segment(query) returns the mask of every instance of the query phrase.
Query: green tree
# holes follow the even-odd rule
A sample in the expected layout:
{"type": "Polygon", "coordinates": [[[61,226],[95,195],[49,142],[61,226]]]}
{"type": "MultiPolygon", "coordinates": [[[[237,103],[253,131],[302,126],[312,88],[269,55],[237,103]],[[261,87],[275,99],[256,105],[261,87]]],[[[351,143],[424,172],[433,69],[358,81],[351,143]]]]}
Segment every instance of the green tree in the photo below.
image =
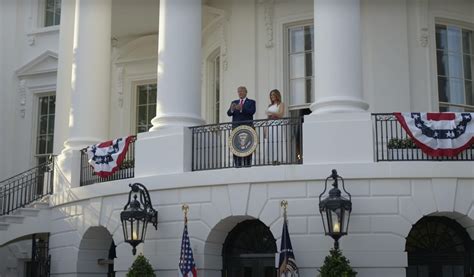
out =
{"type": "Polygon", "coordinates": [[[342,252],[338,249],[330,249],[330,255],[326,256],[323,266],[319,269],[320,277],[354,277],[358,274],[350,267],[350,261],[346,257],[342,255],[342,252]]]}
{"type": "Polygon", "coordinates": [[[152,267],[147,258],[142,255],[144,254],[139,254],[130,268],[126,276],[129,277],[156,277],[156,276],[152,267]]]}

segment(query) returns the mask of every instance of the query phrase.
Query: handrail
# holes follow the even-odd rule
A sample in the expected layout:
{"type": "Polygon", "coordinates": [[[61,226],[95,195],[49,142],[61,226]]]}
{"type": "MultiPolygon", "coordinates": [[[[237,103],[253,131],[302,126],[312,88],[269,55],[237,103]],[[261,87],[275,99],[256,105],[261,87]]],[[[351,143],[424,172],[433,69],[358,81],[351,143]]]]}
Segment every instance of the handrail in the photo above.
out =
{"type": "Polygon", "coordinates": [[[47,162],[23,172],[5,180],[0,183],[0,216],[3,215],[9,214],[18,209],[26,206],[44,197],[53,193],[54,165],[54,158],[49,162],[47,162]]]}

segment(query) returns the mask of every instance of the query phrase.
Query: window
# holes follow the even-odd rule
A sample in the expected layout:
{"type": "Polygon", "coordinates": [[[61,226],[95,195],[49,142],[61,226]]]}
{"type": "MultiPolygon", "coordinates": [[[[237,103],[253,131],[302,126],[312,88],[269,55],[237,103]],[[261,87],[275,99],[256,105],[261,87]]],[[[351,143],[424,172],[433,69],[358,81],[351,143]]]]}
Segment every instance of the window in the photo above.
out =
{"type": "Polygon", "coordinates": [[[474,112],[474,92],[473,88],[474,70],[474,52],[473,31],[458,26],[452,25],[436,24],[436,44],[437,66],[438,89],[439,99],[439,110],[442,112],[450,111],[455,112],[474,112]]]}
{"type": "Polygon", "coordinates": [[[306,108],[313,102],[312,92],[314,84],[313,64],[314,58],[313,53],[314,45],[313,47],[314,28],[312,24],[305,24],[303,25],[291,26],[287,28],[287,38],[288,42],[287,51],[287,63],[289,98],[289,109],[292,110],[306,108]]]}
{"type": "Polygon", "coordinates": [[[147,132],[152,126],[151,121],[156,115],[157,90],[157,84],[146,84],[142,85],[137,85],[137,96],[136,101],[137,105],[136,112],[136,133],[147,132]]]}
{"type": "Polygon", "coordinates": [[[54,127],[55,109],[55,95],[48,95],[39,97],[38,106],[38,120],[36,142],[36,155],[38,164],[41,164],[47,162],[49,157],[53,152],[54,127]]]}
{"type": "Polygon", "coordinates": [[[61,4],[61,0],[45,0],[44,7],[44,27],[54,26],[60,24],[61,4]]]}
{"type": "Polygon", "coordinates": [[[207,107],[206,118],[209,123],[220,123],[220,117],[219,115],[220,111],[220,49],[218,49],[208,57],[207,62],[207,70],[208,74],[207,81],[207,107]]]}

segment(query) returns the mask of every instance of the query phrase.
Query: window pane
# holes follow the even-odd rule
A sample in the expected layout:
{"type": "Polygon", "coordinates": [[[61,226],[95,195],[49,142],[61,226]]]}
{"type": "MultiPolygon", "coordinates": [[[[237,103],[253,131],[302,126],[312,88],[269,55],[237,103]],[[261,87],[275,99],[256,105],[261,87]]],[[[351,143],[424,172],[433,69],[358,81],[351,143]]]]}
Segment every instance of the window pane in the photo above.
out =
{"type": "Polygon", "coordinates": [[[151,120],[155,117],[156,113],[156,105],[149,105],[148,110],[148,116],[147,125],[150,125],[151,124],[151,120]]]}
{"type": "Polygon", "coordinates": [[[448,102],[453,103],[460,104],[464,104],[464,86],[462,81],[461,80],[453,79],[449,79],[449,85],[448,102]]]}
{"type": "Polygon", "coordinates": [[[53,152],[53,135],[49,135],[45,138],[47,138],[47,146],[46,150],[48,154],[53,152]]]}
{"type": "Polygon", "coordinates": [[[466,105],[470,105],[474,106],[474,97],[473,82],[471,81],[465,81],[465,97],[466,101],[465,103],[466,105]]]}
{"type": "Polygon", "coordinates": [[[290,79],[305,77],[305,54],[294,54],[290,56],[290,79]]]}
{"type": "Polygon", "coordinates": [[[314,82],[313,78],[309,79],[306,79],[306,103],[312,103],[314,100],[312,96],[313,82],[314,82]]]}
{"type": "Polygon", "coordinates": [[[472,69],[474,65],[474,56],[464,55],[463,61],[464,63],[464,78],[469,80],[473,80],[474,78],[473,74],[472,69]]]}
{"type": "Polygon", "coordinates": [[[303,78],[300,79],[290,80],[290,105],[301,105],[306,103],[305,82],[306,80],[303,78]]]}
{"type": "Polygon", "coordinates": [[[439,51],[438,49],[437,54],[437,65],[438,75],[444,76],[448,76],[448,57],[445,53],[444,55],[444,51],[439,51]]]}
{"type": "Polygon", "coordinates": [[[55,100],[56,100],[55,96],[50,96],[49,99],[49,112],[50,114],[54,114],[55,112],[55,100]]]}
{"type": "Polygon", "coordinates": [[[439,101],[442,102],[448,102],[449,87],[448,84],[447,78],[443,77],[438,77],[438,85],[439,101]]]}
{"type": "Polygon", "coordinates": [[[137,120],[138,124],[136,125],[147,125],[147,106],[139,106],[138,109],[138,113],[137,120]]]}
{"type": "Polygon", "coordinates": [[[313,53],[306,53],[305,56],[305,60],[306,72],[305,76],[307,77],[311,77],[313,74],[313,53]]]}
{"type": "Polygon", "coordinates": [[[156,96],[157,98],[156,94],[157,90],[156,85],[149,85],[148,96],[148,103],[151,104],[156,104],[157,101],[156,96]]]}
{"type": "Polygon", "coordinates": [[[450,77],[463,78],[462,69],[462,65],[461,56],[456,54],[451,54],[449,55],[448,55],[449,75],[450,77]]]}
{"type": "Polygon", "coordinates": [[[436,48],[439,49],[446,49],[447,47],[447,33],[446,26],[442,25],[436,25],[436,48]]]}
{"type": "Polygon", "coordinates": [[[290,42],[290,53],[300,52],[304,51],[304,44],[305,46],[304,37],[304,31],[303,27],[298,27],[289,30],[290,36],[289,34],[290,42]]]}
{"type": "Polygon", "coordinates": [[[40,97],[39,100],[40,104],[39,102],[40,108],[40,114],[42,115],[46,115],[48,112],[48,97],[40,97]]]}
{"type": "Polygon", "coordinates": [[[313,49],[313,36],[314,38],[313,30],[313,26],[306,26],[304,27],[305,43],[305,48],[303,48],[307,51],[312,51],[313,49]]]}
{"type": "Polygon", "coordinates": [[[48,134],[54,134],[54,117],[56,116],[52,115],[49,115],[48,118],[48,134]]]}
{"type": "Polygon", "coordinates": [[[142,86],[140,86],[138,92],[138,104],[141,105],[147,104],[147,91],[146,87],[142,86]]]}
{"type": "Polygon", "coordinates": [[[448,26],[448,32],[447,36],[448,44],[448,50],[451,51],[457,52],[461,52],[461,29],[458,27],[452,26],[448,26]]]}
{"type": "Polygon", "coordinates": [[[146,126],[138,126],[137,129],[137,133],[147,132],[148,131],[148,127],[146,126]]]}
{"type": "Polygon", "coordinates": [[[39,130],[38,134],[42,135],[47,133],[47,126],[48,116],[44,115],[46,116],[40,116],[39,121],[39,130]]]}
{"type": "Polygon", "coordinates": [[[463,35],[462,33],[463,39],[462,37],[463,43],[463,52],[466,54],[474,54],[474,52],[473,47],[474,49],[473,42],[473,32],[469,30],[463,30],[463,35]]]}
{"type": "Polygon", "coordinates": [[[45,154],[46,152],[46,136],[39,136],[37,140],[37,154],[45,154]]]}

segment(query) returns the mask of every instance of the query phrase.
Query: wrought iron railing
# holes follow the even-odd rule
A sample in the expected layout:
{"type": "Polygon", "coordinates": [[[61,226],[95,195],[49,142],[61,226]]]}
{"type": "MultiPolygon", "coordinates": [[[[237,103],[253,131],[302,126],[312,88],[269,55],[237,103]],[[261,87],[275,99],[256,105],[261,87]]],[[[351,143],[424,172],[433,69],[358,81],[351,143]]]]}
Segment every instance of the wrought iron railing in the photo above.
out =
{"type": "Polygon", "coordinates": [[[3,215],[10,214],[17,209],[25,207],[32,203],[41,199],[45,196],[53,193],[54,160],[53,158],[51,161],[40,165],[16,175],[10,178],[0,182],[0,216],[3,215]]]}
{"type": "Polygon", "coordinates": [[[80,186],[84,186],[88,185],[116,180],[126,179],[134,177],[135,161],[135,146],[136,136],[134,136],[131,141],[128,147],[128,150],[123,161],[123,162],[118,171],[114,172],[111,176],[104,178],[97,176],[88,161],[89,160],[87,152],[87,148],[81,149],[81,163],[80,182],[80,186]]]}
{"type": "MultiPolygon", "coordinates": [[[[251,166],[279,165],[284,164],[301,164],[303,159],[302,138],[303,134],[302,123],[303,117],[297,118],[285,118],[274,120],[257,120],[245,122],[239,122],[238,125],[248,125],[253,127],[257,134],[257,146],[250,159],[251,166]]],[[[225,123],[191,127],[192,135],[192,170],[195,171],[236,167],[233,155],[229,147],[228,139],[236,123],[225,123]]]]}
{"type": "Polygon", "coordinates": [[[372,115],[374,127],[374,132],[375,136],[374,140],[376,161],[470,161],[474,160],[474,146],[465,150],[458,155],[453,157],[443,156],[436,157],[430,156],[422,152],[413,142],[392,113],[377,113],[372,115]]]}

